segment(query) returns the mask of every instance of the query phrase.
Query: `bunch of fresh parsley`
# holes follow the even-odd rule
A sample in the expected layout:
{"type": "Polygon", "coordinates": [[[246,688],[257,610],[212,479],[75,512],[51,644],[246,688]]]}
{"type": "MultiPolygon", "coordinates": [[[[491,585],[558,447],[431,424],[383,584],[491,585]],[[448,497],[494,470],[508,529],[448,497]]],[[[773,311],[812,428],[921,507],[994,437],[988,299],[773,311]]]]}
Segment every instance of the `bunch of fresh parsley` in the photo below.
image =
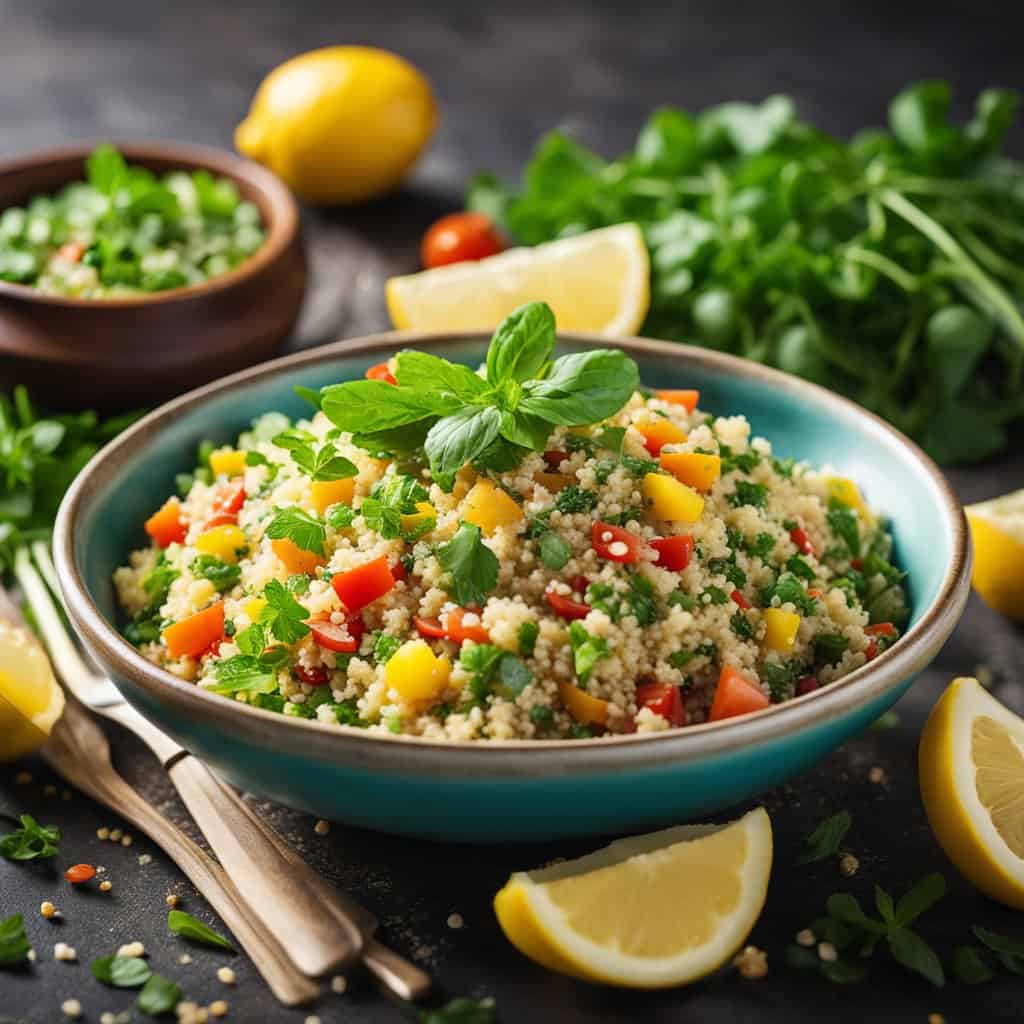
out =
{"type": "Polygon", "coordinates": [[[889,104],[889,131],[867,130],[845,144],[798,120],[792,100],[776,95],[757,105],[731,101],[694,115],[667,106],[654,112],[630,153],[608,162],[557,131],[542,139],[516,190],[483,173],[470,185],[467,206],[492,216],[518,242],[531,245],[619,222],[639,222],[651,254],[651,308],[642,333],[738,353],[831,387],[879,413],[918,440],[941,462],[982,460],[1006,447],[1008,426],[1024,415],[1024,167],[999,152],[1019,100],[1013,92],[991,89],[979,94],[974,115],[963,127],[950,121],[951,88],[942,81],[924,81],[903,90],[889,104]]]}
{"type": "Polygon", "coordinates": [[[485,375],[424,352],[404,350],[396,358],[396,386],[377,380],[352,381],[323,389],[319,405],[339,430],[353,433],[355,442],[370,451],[410,451],[422,447],[435,480],[450,491],[456,471],[467,464],[499,471],[510,469],[529,451],[542,451],[555,426],[593,424],[619,411],[640,383],[636,364],[619,350],[594,349],[551,359],[556,341],[554,316],[547,304],[534,302],[519,308],[502,322],[494,333],[487,355],[485,375]]]}

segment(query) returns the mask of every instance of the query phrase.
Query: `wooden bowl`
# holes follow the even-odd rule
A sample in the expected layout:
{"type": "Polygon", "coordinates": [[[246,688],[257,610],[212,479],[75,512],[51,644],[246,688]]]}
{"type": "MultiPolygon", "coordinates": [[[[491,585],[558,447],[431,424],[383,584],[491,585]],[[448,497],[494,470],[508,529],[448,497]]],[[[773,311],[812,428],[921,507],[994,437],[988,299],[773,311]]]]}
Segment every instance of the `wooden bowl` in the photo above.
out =
{"type": "MultiPolygon", "coordinates": [[[[288,336],[300,312],[307,276],[298,209],[290,192],[271,172],[249,161],[215,149],[167,141],[112,141],[130,162],[157,172],[203,169],[235,181],[243,197],[259,207],[267,235],[264,245],[238,267],[203,284],[156,293],[113,299],[75,299],[44,294],[33,288],[0,281],[0,389],[24,383],[45,407],[111,410],[153,404],[270,357],[288,336]]],[[[89,140],[0,163],[0,210],[24,204],[36,194],[51,194],[69,182],[84,178],[84,161],[97,143],[89,140]]]]}

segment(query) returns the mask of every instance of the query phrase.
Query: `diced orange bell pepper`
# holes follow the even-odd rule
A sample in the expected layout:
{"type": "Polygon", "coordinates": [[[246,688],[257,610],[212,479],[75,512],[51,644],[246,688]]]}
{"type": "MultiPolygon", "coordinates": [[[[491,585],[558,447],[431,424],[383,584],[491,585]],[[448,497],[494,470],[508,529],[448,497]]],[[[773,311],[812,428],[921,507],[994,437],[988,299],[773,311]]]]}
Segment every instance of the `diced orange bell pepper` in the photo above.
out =
{"type": "Polygon", "coordinates": [[[757,711],[769,706],[769,698],[762,693],[760,689],[748,680],[736,669],[729,665],[724,665],[721,671],[709,716],[709,721],[716,721],[757,711]]]}
{"type": "Polygon", "coordinates": [[[551,493],[557,493],[572,482],[573,478],[567,475],[555,472],[540,471],[534,474],[534,479],[536,483],[542,486],[551,493]]]}
{"type": "Polygon", "coordinates": [[[325,559],[316,553],[301,548],[288,538],[280,538],[271,541],[271,546],[274,553],[290,574],[313,574],[317,567],[325,563],[325,559]]]}
{"type": "Polygon", "coordinates": [[[670,420],[665,418],[660,418],[633,425],[643,435],[645,447],[651,455],[658,456],[664,445],[682,443],[686,441],[687,435],[680,427],[670,420]]]}
{"type": "Polygon", "coordinates": [[[655,391],[655,397],[662,401],[683,406],[688,413],[692,413],[698,404],[700,392],[698,390],[682,389],[665,389],[655,391]]]}
{"type": "Polygon", "coordinates": [[[144,528],[148,535],[162,548],[166,548],[172,543],[182,543],[187,533],[187,526],[182,518],[181,503],[177,497],[170,497],[160,509],[145,522],[144,528]]]}
{"type": "Polygon", "coordinates": [[[721,460],[718,455],[689,452],[660,452],[659,457],[660,466],[673,475],[679,481],[702,493],[708,493],[719,478],[721,470],[721,460]]]}
{"type": "Polygon", "coordinates": [[[355,489],[355,480],[352,476],[344,479],[328,481],[313,481],[311,485],[311,500],[321,517],[330,506],[338,503],[351,504],[355,489]]]}
{"type": "Polygon", "coordinates": [[[221,600],[207,608],[182,620],[163,630],[161,634],[169,655],[173,658],[187,657],[197,657],[224,637],[224,606],[221,600]]]}
{"type": "Polygon", "coordinates": [[[351,612],[357,611],[388,593],[395,586],[395,579],[386,556],[381,556],[369,562],[347,571],[338,573],[333,576],[331,582],[338,597],[346,609],[351,612]]]}

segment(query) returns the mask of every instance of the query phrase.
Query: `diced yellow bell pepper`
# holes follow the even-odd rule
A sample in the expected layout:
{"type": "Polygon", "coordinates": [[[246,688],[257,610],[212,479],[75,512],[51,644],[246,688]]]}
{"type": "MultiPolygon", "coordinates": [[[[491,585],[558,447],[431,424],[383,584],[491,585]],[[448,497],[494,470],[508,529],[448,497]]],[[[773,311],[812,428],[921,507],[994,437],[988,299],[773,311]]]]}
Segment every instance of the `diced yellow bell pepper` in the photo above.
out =
{"type": "Polygon", "coordinates": [[[400,526],[403,534],[416,534],[423,528],[423,524],[429,520],[436,520],[437,516],[436,510],[432,504],[424,501],[416,503],[417,512],[400,515],[400,526]]]}
{"type": "Polygon", "coordinates": [[[606,725],[608,718],[608,702],[592,696],[566,680],[559,680],[558,687],[561,700],[566,709],[579,724],[586,725],[606,725]]]}
{"type": "Polygon", "coordinates": [[[482,479],[477,481],[466,496],[463,516],[465,520],[478,526],[485,535],[491,535],[498,527],[513,524],[523,518],[523,511],[516,501],[504,491],[497,487],[489,480],[482,479]]]}
{"type": "Polygon", "coordinates": [[[245,471],[246,465],[246,451],[225,448],[214,451],[210,454],[210,468],[215,476],[225,475],[230,476],[242,475],[245,471]]]}
{"type": "Polygon", "coordinates": [[[246,536],[238,526],[226,524],[207,529],[196,539],[195,546],[200,552],[211,555],[226,563],[233,564],[237,562],[240,552],[244,552],[248,546],[246,536]]]}
{"type": "Polygon", "coordinates": [[[325,563],[325,559],[315,553],[299,547],[288,538],[272,539],[271,544],[273,552],[285,567],[286,571],[292,574],[313,574],[317,567],[325,563]]]}
{"type": "Polygon", "coordinates": [[[311,485],[311,497],[312,503],[320,515],[324,514],[329,507],[337,503],[351,504],[355,489],[355,478],[350,477],[344,479],[328,481],[313,481],[311,485]]]}
{"type": "Polygon", "coordinates": [[[419,639],[405,642],[386,663],[385,670],[385,681],[388,688],[396,690],[406,701],[423,702],[432,700],[439,696],[448,685],[452,668],[450,660],[444,656],[438,657],[424,640],[419,639]]]}
{"type": "Polygon", "coordinates": [[[244,602],[242,606],[243,610],[252,622],[256,622],[267,603],[265,598],[260,597],[251,597],[244,602]]]}
{"type": "Polygon", "coordinates": [[[688,522],[696,522],[701,518],[705,500],[690,487],[682,483],[674,477],[657,473],[647,473],[643,479],[642,490],[649,507],[650,517],[657,520],[688,522]]]}
{"type": "Polygon", "coordinates": [[[874,515],[866,504],[855,482],[847,478],[839,477],[829,477],[826,481],[828,498],[833,498],[846,506],[855,510],[866,526],[873,526],[876,520],[874,515]]]}
{"type": "Polygon", "coordinates": [[[660,465],[678,480],[700,492],[707,493],[719,478],[721,470],[721,460],[718,455],[698,453],[662,452],[659,457],[660,465]]]}
{"type": "Polygon", "coordinates": [[[767,608],[764,613],[766,628],[764,643],[766,649],[780,653],[788,653],[793,649],[801,621],[801,616],[793,612],[787,612],[777,608],[767,608]]]}

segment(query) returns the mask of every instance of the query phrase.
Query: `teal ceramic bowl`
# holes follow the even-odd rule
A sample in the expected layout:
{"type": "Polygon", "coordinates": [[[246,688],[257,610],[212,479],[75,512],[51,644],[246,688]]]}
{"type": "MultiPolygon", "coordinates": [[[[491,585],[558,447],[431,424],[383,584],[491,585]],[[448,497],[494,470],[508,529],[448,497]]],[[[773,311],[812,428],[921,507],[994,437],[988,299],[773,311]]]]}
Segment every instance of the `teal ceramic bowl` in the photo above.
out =
{"type": "MultiPolygon", "coordinates": [[[[658,387],[699,387],[702,407],[717,413],[743,413],[779,454],[830,466],[860,482],[869,502],[891,519],[897,561],[908,572],[913,618],[905,637],[870,664],[820,691],[742,718],[665,733],[550,742],[448,743],[343,730],[238,704],[177,679],[143,659],[120,635],[112,573],[145,538],[141,523],[174,487],[174,474],[190,469],[201,438],[229,444],[254,417],[274,408],[296,417],[309,409],[292,390],[362,377],[367,368],[401,346],[415,346],[470,365],[481,363],[488,339],[481,334],[439,336],[383,335],[294,355],[244,371],[170,402],[144,418],[96,456],[79,476],[60,509],[55,536],[57,567],[71,617],[86,643],[133,705],[234,785],[327,819],[418,837],[479,842],[539,839],[641,830],[712,814],[797,774],[874,721],[900,697],[939,650],[961,616],[968,592],[970,557],[963,511],[938,469],[915,445],[866,411],[814,385],[729,356],[679,345],[638,339],[619,343],[639,364],[643,381],[658,387]]],[[[565,336],[561,349],[608,344],[607,339],[565,336]]]]}

